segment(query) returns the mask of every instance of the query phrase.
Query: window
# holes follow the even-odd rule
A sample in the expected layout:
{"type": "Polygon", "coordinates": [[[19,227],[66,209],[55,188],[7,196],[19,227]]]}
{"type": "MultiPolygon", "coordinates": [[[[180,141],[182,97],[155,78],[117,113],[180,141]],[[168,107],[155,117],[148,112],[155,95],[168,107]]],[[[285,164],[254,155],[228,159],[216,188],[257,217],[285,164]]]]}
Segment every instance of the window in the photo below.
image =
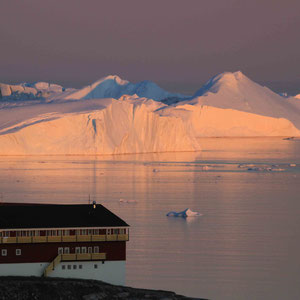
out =
{"type": "Polygon", "coordinates": [[[99,253],[99,246],[94,246],[94,253],[99,253]]]}
{"type": "Polygon", "coordinates": [[[73,265],[73,268],[74,270],[77,269],[77,265],[73,265]]]}
{"type": "Polygon", "coordinates": [[[113,234],[118,234],[118,229],[113,229],[113,234]]]}
{"type": "Polygon", "coordinates": [[[78,254],[80,253],[80,247],[76,247],[75,249],[75,253],[78,254]]]}
{"type": "Polygon", "coordinates": [[[92,253],[92,247],[88,247],[88,253],[92,253]]]}
{"type": "Polygon", "coordinates": [[[94,233],[95,235],[99,235],[99,229],[94,229],[94,233]]]}
{"type": "Polygon", "coordinates": [[[19,256],[21,255],[21,249],[16,249],[16,255],[19,256]]]}
{"type": "Polygon", "coordinates": [[[82,269],[82,265],[79,265],[79,269],[82,269]]]}
{"type": "Polygon", "coordinates": [[[87,253],[87,248],[85,247],[81,247],[81,253],[87,253]]]}
{"type": "Polygon", "coordinates": [[[90,229],[88,231],[88,235],[92,235],[93,231],[94,230],[90,229]]]}
{"type": "Polygon", "coordinates": [[[60,254],[58,255],[63,254],[63,247],[59,247],[58,250],[58,254],[60,254]]]}
{"type": "Polygon", "coordinates": [[[61,234],[61,230],[58,230],[57,233],[58,237],[59,236],[63,235],[61,234]]]}
{"type": "Polygon", "coordinates": [[[94,264],[94,268],[97,269],[98,267],[98,265],[96,264],[94,264]]]}
{"type": "Polygon", "coordinates": [[[107,234],[110,235],[111,233],[111,229],[107,229],[107,234]]]}
{"type": "Polygon", "coordinates": [[[70,265],[69,265],[66,267],[70,270],[72,266],[70,265]]]}
{"type": "Polygon", "coordinates": [[[82,235],[86,235],[87,234],[87,230],[85,229],[82,230],[82,235]]]}
{"type": "Polygon", "coordinates": [[[69,254],[70,252],[70,251],[69,247],[65,247],[64,250],[64,254],[69,254]]]}
{"type": "Polygon", "coordinates": [[[62,265],[62,270],[65,270],[65,265],[62,265]]]}
{"type": "Polygon", "coordinates": [[[7,256],[7,249],[2,249],[1,252],[2,257],[3,256],[7,256]]]}

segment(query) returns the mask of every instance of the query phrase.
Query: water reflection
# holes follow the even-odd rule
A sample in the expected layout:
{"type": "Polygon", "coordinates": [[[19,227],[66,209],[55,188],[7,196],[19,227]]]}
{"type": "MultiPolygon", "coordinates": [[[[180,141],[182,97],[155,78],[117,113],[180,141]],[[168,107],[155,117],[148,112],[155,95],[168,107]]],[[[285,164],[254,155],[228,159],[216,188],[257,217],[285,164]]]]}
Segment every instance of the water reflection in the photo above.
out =
{"type": "Polygon", "coordinates": [[[13,202],[78,203],[87,202],[90,197],[102,203],[127,221],[131,226],[131,239],[128,246],[127,277],[127,284],[133,286],[174,290],[179,293],[194,296],[200,296],[212,299],[275,299],[284,298],[297,299],[300,295],[298,255],[300,248],[299,234],[300,228],[299,209],[300,143],[273,138],[267,139],[209,139],[201,139],[203,152],[149,154],[105,156],[0,157],[0,200],[13,202]],[[187,208],[203,213],[202,217],[185,219],[165,217],[169,210],[181,211],[187,208]],[[240,163],[259,167],[276,165],[284,171],[251,170],[239,167],[240,163]]]}

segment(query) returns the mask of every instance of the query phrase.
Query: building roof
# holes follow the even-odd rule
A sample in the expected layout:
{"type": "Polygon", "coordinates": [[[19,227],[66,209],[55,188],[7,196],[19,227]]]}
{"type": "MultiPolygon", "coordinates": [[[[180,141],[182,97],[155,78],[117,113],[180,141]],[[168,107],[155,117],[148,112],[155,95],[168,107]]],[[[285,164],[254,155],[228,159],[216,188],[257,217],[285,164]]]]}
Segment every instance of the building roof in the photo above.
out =
{"type": "Polygon", "coordinates": [[[55,204],[32,204],[2,203],[0,206],[0,229],[10,229],[33,228],[62,228],[95,227],[118,227],[129,226],[127,223],[100,204],[96,204],[95,207],[91,204],[79,204],[74,205],[69,204],[65,205],[55,204]]]}

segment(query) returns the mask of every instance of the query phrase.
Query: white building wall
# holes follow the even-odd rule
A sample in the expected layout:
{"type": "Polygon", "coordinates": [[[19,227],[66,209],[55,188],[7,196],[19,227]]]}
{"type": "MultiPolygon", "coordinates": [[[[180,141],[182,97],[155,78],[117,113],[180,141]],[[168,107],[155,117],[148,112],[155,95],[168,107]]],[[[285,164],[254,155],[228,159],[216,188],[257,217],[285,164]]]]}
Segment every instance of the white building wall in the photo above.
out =
{"type": "MultiPolygon", "coordinates": [[[[82,279],[87,279],[100,280],[109,283],[117,285],[125,285],[125,261],[105,261],[104,264],[100,261],[77,261],[75,262],[62,262],[56,267],[54,271],[49,274],[49,277],[75,278],[82,279]],[[80,270],[80,264],[82,267],[80,270]],[[97,266],[95,269],[95,265],[97,266]]],[[[45,269],[50,263],[19,263],[17,264],[0,264],[0,276],[36,276],[41,277],[45,269]]]]}

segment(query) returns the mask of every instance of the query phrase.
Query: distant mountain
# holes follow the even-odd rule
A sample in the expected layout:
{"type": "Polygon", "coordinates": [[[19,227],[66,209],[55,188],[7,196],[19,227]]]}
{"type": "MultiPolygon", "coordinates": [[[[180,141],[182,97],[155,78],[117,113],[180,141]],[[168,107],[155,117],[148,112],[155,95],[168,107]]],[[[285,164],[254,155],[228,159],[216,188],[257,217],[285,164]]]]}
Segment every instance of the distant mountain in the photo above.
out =
{"type": "Polygon", "coordinates": [[[149,81],[142,81],[134,84],[122,79],[115,75],[111,75],[101,79],[90,85],[69,94],[64,97],[66,99],[85,99],[108,98],[113,98],[118,99],[124,95],[132,95],[136,94],[137,96],[152,99],[158,101],[168,98],[176,98],[184,99],[188,97],[180,94],[171,93],[164,90],[157,85],[153,82],[149,81]]]}

